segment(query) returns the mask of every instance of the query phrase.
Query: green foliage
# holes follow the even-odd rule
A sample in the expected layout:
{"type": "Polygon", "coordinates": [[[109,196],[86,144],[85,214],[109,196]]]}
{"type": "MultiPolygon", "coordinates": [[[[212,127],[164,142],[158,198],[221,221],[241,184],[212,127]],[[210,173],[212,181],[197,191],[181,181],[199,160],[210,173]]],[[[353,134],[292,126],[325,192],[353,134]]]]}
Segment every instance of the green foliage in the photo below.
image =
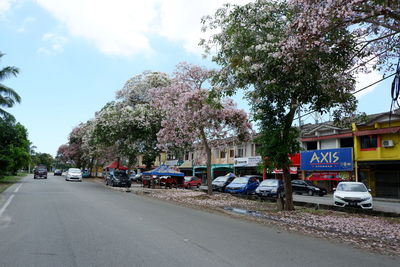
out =
{"type": "Polygon", "coordinates": [[[51,155],[47,153],[36,153],[36,154],[32,156],[32,161],[35,166],[40,165],[44,165],[50,170],[54,165],[55,161],[52,155],[51,155]]]}
{"type": "Polygon", "coordinates": [[[9,118],[4,120],[0,119],[0,176],[9,173],[16,174],[18,169],[22,168],[27,166],[30,160],[29,147],[30,143],[27,137],[27,131],[25,127],[18,123],[15,123],[13,119],[9,118]]]}
{"type": "MultiPolygon", "coordinates": [[[[15,67],[8,66],[1,69],[0,70],[0,119],[9,119],[14,120],[15,118],[9,113],[2,108],[4,107],[8,108],[13,107],[15,103],[20,103],[21,99],[19,95],[17,94],[15,90],[12,89],[1,83],[4,79],[8,78],[11,76],[15,76],[19,73],[19,69],[15,67]]],[[[5,55],[1,53],[0,53],[0,59],[5,55]]]]}

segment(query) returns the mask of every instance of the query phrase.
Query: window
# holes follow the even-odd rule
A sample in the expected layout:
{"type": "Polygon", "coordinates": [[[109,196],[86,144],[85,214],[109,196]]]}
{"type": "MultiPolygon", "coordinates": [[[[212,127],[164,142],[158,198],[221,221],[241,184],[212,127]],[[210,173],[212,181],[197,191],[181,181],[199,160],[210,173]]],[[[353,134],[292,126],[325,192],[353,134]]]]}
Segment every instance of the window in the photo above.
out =
{"type": "Polygon", "coordinates": [[[185,153],[185,160],[189,160],[189,153],[185,153]]]}
{"type": "Polygon", "coordinates": [[[243,152],[243,148],[239,148],[238,150],[237,148],[237,152],[235,156],[237,158],[243,157],[244,153],[243,152]]]}
{"type": "Polygon", "coordinates": [[[342,138],[344,139],[340,139],[340,146],[341,148],[348,147],[353,147],[353,138],[342,138]]]}
{"type": "Polygon", "coordinates": [[[220,151],[220,158],[226,158],[226,152],[224,151],[220,151]]]}
{"type": "Polygon", "coordinates": [[[306,149],[309,150],[317,150],[318,148],[317,141],[312,141],[314,142],[307,142],[306,145],[306,149]]]}
{"type": "Polygon", "coordinates": [[[361,136],[360,140],[361,142],[361,149],[367,149],[376,148],[377,146],[377,137],[376,135],[373,135],[369,136],[361,136]]]}
{"type": "Polygon", "coordinates": [[[229,153],[229,157],[232,158],[234,157],[234,150],[230,150],[229,153]]]}

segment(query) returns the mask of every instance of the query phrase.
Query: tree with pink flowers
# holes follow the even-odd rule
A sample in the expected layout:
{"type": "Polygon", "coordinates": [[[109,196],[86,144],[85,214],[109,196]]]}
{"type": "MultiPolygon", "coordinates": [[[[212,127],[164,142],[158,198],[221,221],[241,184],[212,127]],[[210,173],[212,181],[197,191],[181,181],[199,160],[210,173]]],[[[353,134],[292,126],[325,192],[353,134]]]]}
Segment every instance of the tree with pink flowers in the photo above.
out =
{"type": "Polygon", "coordinates": [[[231,141],[245,141],[250,139],[251,131],[251,127],[246,112],[240,109],[237,109],[235,103],[229,98],[220,99],[210,94],[210,90],[206,86],[210,84],[210,78],[213,76],[214,72],[198,66],[185,63],[179,63],[169,85],[161,88],[152,90],[152,95],[154,102],[154,106],[162,112],[161,130],[157,134],[159,146],[163,150],[168,151],[175,148],[183,148],[190,149],[196,146],[200,146],[205,152],[207,159],[207,177],[208,193],[212,195],[211,176],[211,149],[215,146],[223,146],[229,136],[231,141]]]}

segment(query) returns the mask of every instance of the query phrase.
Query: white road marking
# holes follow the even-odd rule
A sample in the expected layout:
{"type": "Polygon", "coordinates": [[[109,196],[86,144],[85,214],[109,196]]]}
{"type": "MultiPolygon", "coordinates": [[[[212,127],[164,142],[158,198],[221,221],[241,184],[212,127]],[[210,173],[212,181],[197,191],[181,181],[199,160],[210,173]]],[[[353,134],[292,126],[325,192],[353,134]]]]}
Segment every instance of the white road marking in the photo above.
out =
{"type": "Polygon", "coordinates": [[[0,218],[8,206],[11,202],[14,197],[14,195],[11,195],[3,206],[0,210],[0,218]]]}
{"type": "Polygon", "coordinates": [[[21,183],[14,191],[14,193],[17,193],[21,187],[22,185],[21,183]]]}

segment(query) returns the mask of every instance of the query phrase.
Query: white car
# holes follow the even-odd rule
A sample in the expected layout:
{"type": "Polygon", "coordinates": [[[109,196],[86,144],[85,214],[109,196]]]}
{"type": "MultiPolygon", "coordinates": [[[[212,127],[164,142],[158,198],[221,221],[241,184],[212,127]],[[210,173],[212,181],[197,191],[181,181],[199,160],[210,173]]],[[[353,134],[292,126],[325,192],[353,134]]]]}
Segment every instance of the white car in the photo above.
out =
{"type": "Polygon", "coordinates": [[[363,183],[359,182],[340,182],[337,187],[333,195],[333,201],[335,206],[339,207],[343,207],[347,206],[352,207],[360,207],[363,209],[373,209],[373,202],[372,197],[369,191],[363,183]]]}
{"type": "Polygon", "coordinates": [[[69,168],[66,174],[66,181],[78,181],[82,182],[82,173],[80,169],[76,168],[69,168]]]}

